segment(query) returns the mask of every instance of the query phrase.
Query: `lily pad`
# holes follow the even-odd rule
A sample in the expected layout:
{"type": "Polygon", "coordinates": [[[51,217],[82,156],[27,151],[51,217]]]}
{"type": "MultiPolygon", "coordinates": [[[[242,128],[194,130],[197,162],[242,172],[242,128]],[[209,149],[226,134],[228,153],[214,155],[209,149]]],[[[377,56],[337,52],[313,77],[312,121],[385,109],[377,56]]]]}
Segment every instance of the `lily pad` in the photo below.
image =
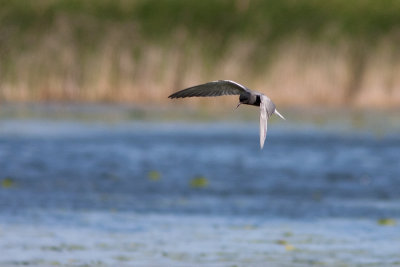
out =
{"type": "Polygon", "coordinates": [[[395,226],[397,224],[395,219],[387,218],[382,218],[378,220],[378,224],[382,226],[395,226]]]}
{"type": "Polygon", "coordinates": [[[209,183],[207,178],[203,176],[198,176],[194,178],[190,181],[190,186],[194,188],[202,188],[207,187],[209,183]]]}
{"type": "Polygon", "coordinates": [[[112,258],[115,258],[113,259],[124,262],[132,260],[130,259],[132,258],[122,255],[118,255],[112,258]]]}
{"type": "Polygon", "coordinates": [[[276,243],[280,245],[286,245],[289,243],[285,240],[277,240],[276,243]]]}
{"type": "Polygon", "coordinates": [[[289,244],[288,244],[286,245],[285,246],[285,250],[287,251],[291,251],[295,250],[295,247],[293,245],[289,244]]]}
{"type": "Polygon", "coordinates": [[[288,242],[289,241],[283,240],[277,240],[276,243],[280,245],[284,246],[286,251],[291,251],[295,250],[295,247],[288,242]]]}
{"type": "Polygon", "coordinates": [[[16,183],[15,183],[14,179],[10,178],[11,177],[8,177],[4,178],[1,182],[1,187],[4,188],[10,188],[14,187],[16,183]]]}
{"type": "Polygon", "coordinates": [[[161,175],[160,172],[156,171],[157,170],[153,170],[149,172],[148,173],[148,179],[153,181],[157,181],[161,179],[161,175]]]}

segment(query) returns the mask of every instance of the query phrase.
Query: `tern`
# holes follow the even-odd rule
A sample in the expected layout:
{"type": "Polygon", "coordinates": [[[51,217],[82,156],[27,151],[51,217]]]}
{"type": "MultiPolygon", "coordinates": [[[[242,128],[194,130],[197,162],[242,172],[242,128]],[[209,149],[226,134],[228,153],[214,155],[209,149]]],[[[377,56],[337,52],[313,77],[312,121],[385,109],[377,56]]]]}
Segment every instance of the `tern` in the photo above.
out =
{"type": "Polygon", "coordinates": [[[285,120],[285,119],[278,111],[275,105],[270,98],[263,94],[252,90],[236,82],[229,80],[218,80],[190,87],[174,93],[168,97],[172,99],[176,98],[195,97],[217,96],[228,95],[239,95],[239,102],[236,108],[237,108],[242,104],[251,105],[260,107],[260,147],[263,148],[267,132],[267,120],[274,114],[285,120]]]}

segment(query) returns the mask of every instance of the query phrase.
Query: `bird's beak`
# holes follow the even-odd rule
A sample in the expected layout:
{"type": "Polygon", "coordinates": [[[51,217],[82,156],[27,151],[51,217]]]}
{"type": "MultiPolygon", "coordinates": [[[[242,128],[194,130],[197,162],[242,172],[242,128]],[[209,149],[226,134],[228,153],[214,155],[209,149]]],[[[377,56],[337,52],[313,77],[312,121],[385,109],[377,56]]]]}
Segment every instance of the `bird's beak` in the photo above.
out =
{"type": "Polygon", "coordinates": [[[235,109],[235,110],[243,103],[239,102],[235,109]]]}

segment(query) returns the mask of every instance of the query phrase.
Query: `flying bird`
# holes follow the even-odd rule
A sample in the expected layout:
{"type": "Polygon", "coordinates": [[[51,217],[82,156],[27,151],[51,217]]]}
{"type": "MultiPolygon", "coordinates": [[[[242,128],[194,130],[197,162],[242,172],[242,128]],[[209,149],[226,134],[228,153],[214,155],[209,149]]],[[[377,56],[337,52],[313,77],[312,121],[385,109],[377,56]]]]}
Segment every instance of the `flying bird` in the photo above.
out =
{"type": "Polygon", "coordinates": [[[276,114],[283,119],[286,120],[278,111],[274,103],[266,95],[252,90],[236,82],[228,80],[218,80],[194,86],[174,93],[168,97],[172,99],[176,98],[195,97],[217,96],[228,95],[239,95],[239,102],[236,108],[243,104],[258,106],[260,107],[260,147],[263,148],[267,132],[267,120],[274,114],[276,114]]]}

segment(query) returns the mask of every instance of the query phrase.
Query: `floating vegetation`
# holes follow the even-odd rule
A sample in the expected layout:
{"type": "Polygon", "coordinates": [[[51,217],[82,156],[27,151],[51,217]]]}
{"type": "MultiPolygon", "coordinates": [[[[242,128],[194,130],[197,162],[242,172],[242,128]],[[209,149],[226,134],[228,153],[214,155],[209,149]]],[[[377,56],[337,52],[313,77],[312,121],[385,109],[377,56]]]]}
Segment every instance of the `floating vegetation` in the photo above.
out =
{"type": "Polygon", "coordinates": [[[190,181],[190,186],[193,188],[202,188],[207,187],[209,183],[207,178],[203,176],[198,176],[194,178],[190,181]]]}
{"type": "Polygon", "coordinates": [[[46,251],[59,251],[57,252],[67,251],[71,252],[72,251],[83,251],[87,249],[84,246],[76,244],[63,244],[59,245],[42,246],[41,249],[41,250],[46,251]]]}
{"type": "Polygon", "coordinates": [[[291,251],[295,250],[295,247],[288,242],[289,241],[283,240],[277,240],[276,243],[280,245],[284,246],[286,251],[291,251]]]}
{"type": "Polygon", "coordinates": [[[187,257],[186,253],[174,253],[163,251],[162,254],[162,256],[167,258],[179,261],[181,261],[185,258],[187,257]]]}
{"type": "Polygon", "coordinates": [[[160,172],[159,172],[155,170],[151,170],[153,171],[149,171],[147,177],[148,175],[148,179],[152,181],[157,181],[161,179],[161,175],[160,172]]]}
{"type": "Polygon", "coordinates": [[[1,183],[1,187],[4,188],[10,188],[15,187],[16,183],[14,179],[9,177],[7,177],[3,179],[1,183]]]}
{"type": "Polygon", "coordinates": [[[287,251],[291,251],[295,250],[295,247],[293,245],[289,244],[288,244],[286,245],[285,246],[285,250],[287,251]]]}
{"type": "Polygon", "coordinates": [[[286,237],[290,237],[293,236],[293,233],[289,231],[285,232],[282,234],[286,237]]]}
{"type": "Polygon", "coordinates": [[[122,261],[130,261],[131,259],[132,258],[123,255],[120,255],[113,257],[115,260],[122,261]]]}
{"type": "Polygon", "coordinates": [[[286,245],[289,243],[285,240],[277,240],[276,243],[280,245],[286,245]]]}
{"type": "Polygon", "coordinates": [[[377,225],[386,226],[395,226],[397,223],[395,219],[387,218],[383,218],[379,219],[377,223],[379,224],[377,225]]]}
{"type": "Polygon", "coordinates": [[[257,229],[257,226],[255,225],[249,224],[247,224],[243,226],[243,229],[246,230],[252,230],[257,229]]]}

